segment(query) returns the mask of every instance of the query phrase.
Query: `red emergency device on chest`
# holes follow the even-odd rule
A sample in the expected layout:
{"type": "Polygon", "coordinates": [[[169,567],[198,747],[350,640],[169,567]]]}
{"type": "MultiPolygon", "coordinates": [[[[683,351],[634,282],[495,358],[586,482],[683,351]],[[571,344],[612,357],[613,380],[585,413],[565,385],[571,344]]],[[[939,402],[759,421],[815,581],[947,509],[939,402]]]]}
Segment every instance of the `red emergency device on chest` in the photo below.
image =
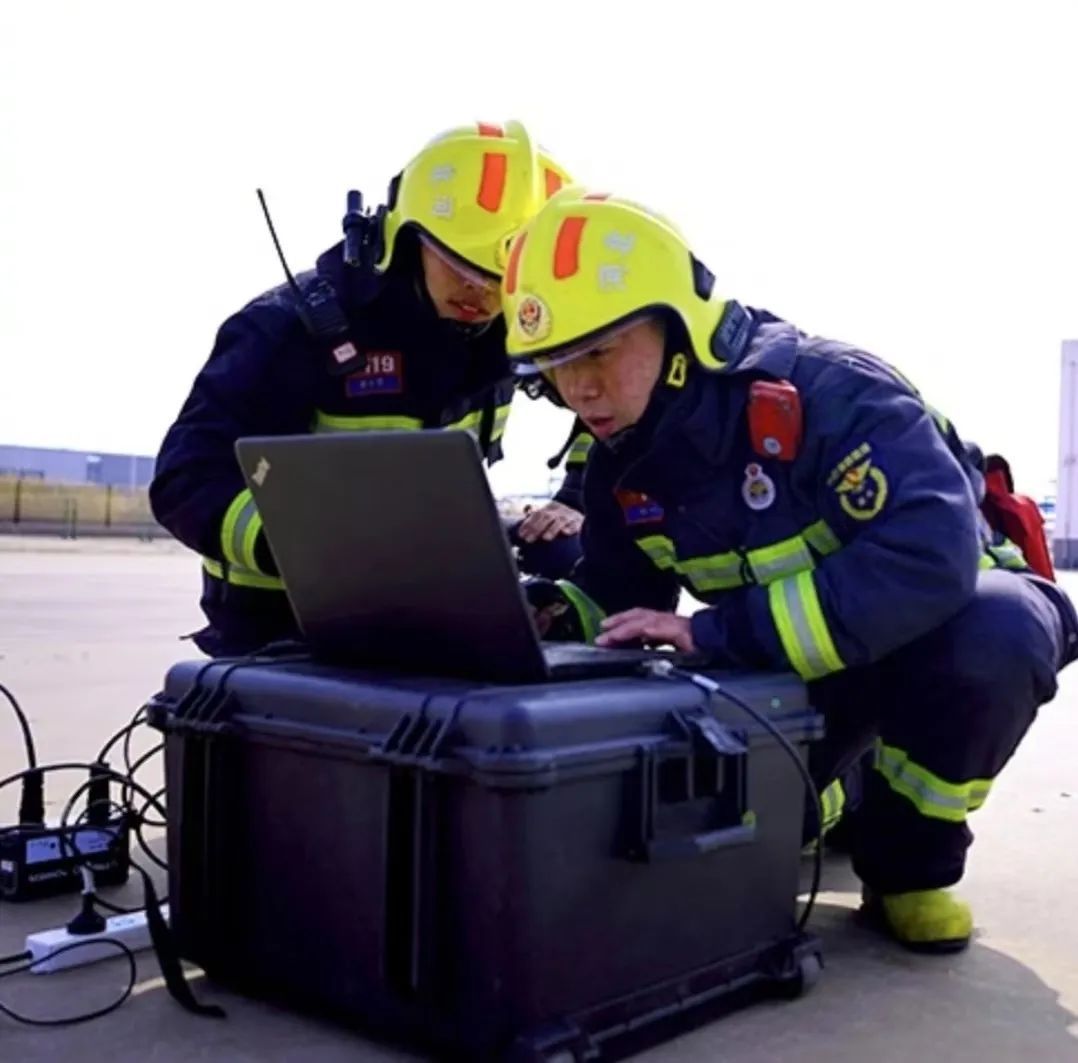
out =
{"type": "Polygon", "coordinates": [[[799,394],[795,386],[787,380],[756,380],[749,386],[748,417],[751,441],[754,449],[759,455],[782,461],[793,461],[797,456],[803,433],[802,409],[799,394]]]}

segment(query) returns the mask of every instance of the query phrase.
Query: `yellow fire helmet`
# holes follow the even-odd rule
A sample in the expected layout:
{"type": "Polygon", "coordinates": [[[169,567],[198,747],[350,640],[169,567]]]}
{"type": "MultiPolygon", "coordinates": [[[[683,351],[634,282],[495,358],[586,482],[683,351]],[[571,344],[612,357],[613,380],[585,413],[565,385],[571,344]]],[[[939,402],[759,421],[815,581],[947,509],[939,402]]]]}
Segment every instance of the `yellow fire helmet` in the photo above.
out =
{"type": "Polygon", "coordinates": [[[502,277],[512,236],[540,207],[546,199],[570,181],[567,172],[535,145],[521,122],[509,121],[502,125],[476,123],[446,131],[428,142],[392,182],[384,225],[384,246],[376,268],[380,273],[389,268],[400,231],[412,226],[437,247],[495,280],[502,277]]]}
{"type": "Polygon", "coordinates": [[[526,376],[545,372],[593,349],[597,338],[650,313],[667,310],[681,318],[696,360],[707,369],[720,369],[727,363],[723,317],[728,303],[716,294],[712,274],[694,257],[683,235],[670,221],[654,211],[629,200],[571,185],[556,193],[514,238],[502,287],[502,303],[508,329],[507,350],[516,375],[526,376]]]}

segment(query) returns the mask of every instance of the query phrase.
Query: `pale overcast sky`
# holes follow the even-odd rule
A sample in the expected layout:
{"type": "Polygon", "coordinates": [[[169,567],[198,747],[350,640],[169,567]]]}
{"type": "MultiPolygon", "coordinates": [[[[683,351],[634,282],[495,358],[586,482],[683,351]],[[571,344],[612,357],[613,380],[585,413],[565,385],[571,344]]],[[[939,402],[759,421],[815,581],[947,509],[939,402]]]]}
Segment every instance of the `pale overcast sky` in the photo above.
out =
{"type": "MultiPolygon", "coordinates": [[[[1031,490],[1056,475],[1060,342],[1078,335],[1078,5],[1068,2],[732,3],[563,2],[246,3],[46,2],[0,4],[0,442],[154,453],[226,315],[281,276],[253,190],[264,187],[292,267],[299,270],[337,239],[348,186],[381,198],[389,177],[436,131],[465,121],[519,118],[582,180],[650,202],[683,226],[725,293],[817,332],[860,344],[897,363],[970,438],[1010,454],[1031,490]]],[[[559,446],[566,420],[521,398],[494,484],[501,490],[539,489],[547,482],[543,459],[559,446]]]]}

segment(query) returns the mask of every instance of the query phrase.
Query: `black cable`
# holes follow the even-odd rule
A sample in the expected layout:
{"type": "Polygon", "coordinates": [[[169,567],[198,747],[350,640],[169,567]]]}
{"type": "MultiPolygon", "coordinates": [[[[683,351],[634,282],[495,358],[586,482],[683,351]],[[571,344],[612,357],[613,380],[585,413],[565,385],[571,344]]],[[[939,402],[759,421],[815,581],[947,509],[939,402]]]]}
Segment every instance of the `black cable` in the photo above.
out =
{"type": "MultiPolygon", "coordinates": [[[[136,837],[145,854],[164,871],[169,868],[149,847],[142,832],[144,827],[156,825],[145,816],[152,807],[161,817],[159,825],[167,825],[167,812],[159,800],[166,792],[166,786],[152,794],[134,779],[136,772],[165,748],[162,741],[132,762],[131,744],[133,732],[146,722],[146,706],[142,706],[128,723],[109,738],[101,750],[96,763],[62,762],[39,767],[28,720],[10,691],[0,686],[16,713],[26,741],[28,768],[0,780],[0,789],[32,777],[39,781],[49,772],[86,771],[93,775],[76,789],[64,807],[59,834],[62,849],[71,850],[83,869],[94,855],[80,851],[77,833],[92,810],[89,801],[69,832],[67,820],[81,794],[102,777],[121,786],[122,803],[108,800],[110,818],[114,809],[133,818],[136,837]],[[121,740],[126,774],[115,771],[103,762],[121,740]],[[145,801],[137,812],[132,804],[135,794],[145,801]]],[[[51,957],[93,943],[113,946],[129,959],[130,975],[127,987],[116,1002],[90,1013],[61,1019],[39,1020],[23,1016],[0,1002],[0,1013],[30,1026],[64,1026],[98,1019],[118,1009],[129,998],[136,982],[137,970],[133,951],[115,939],[96,938],[91,942],[72,942],[33,962],[28,951],[0,959],[0,966],[21,965],[0,973],[1,978],[28,971],[51,957]]],[[[157,954],[171,992],[190,1010],[201,1014],[223,1015],[219,1007],[199,1005],[190,994],[172,950],[157,949],[158,938],[153,932],[155,921],[164,931],[159,906],[168,900],[158,901],[148,873],[129,855],[130,864],[143,878],[148,903],[143,907],[127,909],[92,895],[92,903],[118,915],[146,911],[157,954]]],[[[261,663],[283,663],[310,658],[308,652],[286,654],[297,645],[292,640],[267,646],[254,653],[229,660],[211,660],[199,671],[191,692],[200,701],[202,676],[217,664],[225,665],[207,701],[211,705],[222,695],[229,675],[238,668],[261,663]]],[[[197,716],[210,705],[199,705],[197,716]]]]}
{"type": "MultiPolygon", "coordinates": [[[[72,942],[33,962],[28,962],[32,957],[25,954],[9,957],[0,963],[21,963],[22,965],[0,973],[1,978],[31,970],[48,958],[91,944],[106,944],[116,947],[128,960],[130,973],[127,987],[118,999],[102,1009],[80,1015],[60,1019],[38,1020],[22,1015],[0,1002],[0,1012],[23,1024],[33,1026],[65,1026],[89,1021],[105,1016],[118,1009],[130,997],[137,980],[137,968],[133,951],[121,942],[107,938],[94,938],[92,942],[72,942]]],[[[102,765],[79,762],[61,762],[24,770],[0,780],[0,790],[16,783],[33,771],[41,775],[61,771],[95,771],[99,777],[104,776],[117,783],[124,784],[146,801],[146,808],[152,806],[164,817],[165,811],[158,800],[158,794],[153,794],[131,778],[102,765]]],[[[70,846],[83,867],[96,854],[82,853],[76,840],[68,839],[65,821],[59,834],[62,847],[70,846]]],[[[83,790],[91,784],[88,779],[76,790],[65,810],[66,815],[83,790]]],[[[117,907],[103,901],[94,895],[94,902],[110,911],[117,907]]],[[[135,862],[131,862],[147,882],[146,873],[135,862]]],[[[123,805],[110,801],[110,805],[128,811],[123,805]]],[[[88,806],[80,816],[88,814],[90,810],[88,806]]],[[[116,914],[130,914],[121,910],[116,914]]],[[[142,907],[130,911],[143,911],[142,907]]]]}
{"type": "Polygon", "coordinates": [[[108,755],[116,744],[123,739],[136,727],[142,723],[142,716],[145,711],[145,707],[141,706],[137,711],[134,717],[130,721],[111,736],[98,754],[97,760],[103,762],[107,760],[108,755]]]}
{"type": "MultiPolygon", "coordinates": [[[[156,821],[150,819],[145,815],[148,808],[148,804],[145,804],[137,814],[137,818],[143,826],[163,830],[168,829],[168,824],[166,820],[156,821]]],[[[166,794],[167,788],[163,786],[159,790],[155,792],[154,797],[158,800],[166,794]]]]}
{"type": "MultiPolygon", "coordinates": [[[[137,842],[147,858],[162,870],[167,871],[169,866],[149,847],[142,830],[148,826],[167,830],[167,822],[163,819],[156,822],[147,820],[146,815],[151,802],[146,800],[140,811],[135,811],[126,786],[122,792],[123,802],[119,807],[122,813],[129,814],[137,842]]],[[[136,773],[152,758],[165,749],[163,741],[156,746],[141,755],[127,773],[127,779],[134,779],[136,773]]],[[[68,816],[74,804],[85,789],[92,783],[88,779],[71,796],[61,816],[61,825],[66,826],[68,816]]],[[[152,795],[153,802],[160,808],[159,798],[166,792],[166,788],[162,787],[152,795]]]]}
{"type": "Polygon", "coordinates": [[[0,691],[9,701],[21,728],[24,740],[27,756],[28,768],[32,769],[37,766],[37,759],[35,746],[29,722],[24,712],[18,702],[8,688],[0,683],[0,691]]]}
{"type": "MultiPolygon", "coordinates": [[[[71,761],[41,766],[33,770],[38,771],[43,774],[60,771],[94,771],[101,777],[106,777],[112,781],[122,783],[126,782],[141,797],[147,800],[147,805],[152,805],[163,817],[166,813],[154,794],[150,793],[146,788],[120,773],[99,764],[71,761]]],[[[0,780],[0,790],[21,780],[32,769],[27,769],[0,780]]]]}
{"type": "Polygon", "coordinates": [[[671,663],[661,660],[645,662],[644,668],[651,675],[670,676],[687,680],[710,696],[720,696],[740,708],[772,735],[794,763],[816,812],[817,828],[812,881],[808,899],[796,927],[799,933],[804,931],[816,902],[822,878],[823,824],[822,806],[818,790],[802,758],[773,722],[742,699],[723,688],[721,684],[710,677],[678,668],[671,663]]]}
{"type": "Polygon", "coordinates": [[[141,755],[127,771],[128,778],[134,778],[139,770],[153,757],[164,750],[166,744],[162,741],[157,745],[141,755]]]}
{"type": "MultiPolygon", "coordinates": [[[[128,907],[120,906],[106,900],[95,892],[92,899],[96,905],[113,914],[118,915],[134,914],[143,910],[142,906],[128,907]]],[[[73,830],[77,832],[84,824],[85,819],[89,814],[90,810],[88,806],[82,811],[73,824],[73,830]]],[[[110,817],[114,809],[122,815],[128,814],[131,810],[114,801],[109,801],[109,807],[110,817]]],[[[138,868],[137,864],[129,855],[128,862],[138,868]]],[[[82,855],[76,844],[74,847],[76,851],[76,858],[82,855]]],[[[76,793],[68,804],[73,803],[77,797],[76,793]]]]}
{"type": "Polygon", "coordinates": [[[148,845],[142,832],[143,828],[146,825],[142,819],[136,817],[135,824],[135,832],[136,838],[142,851],[157,867],[166,872],[169,870],[167,862],[163,861],[148,845]]]}
{"type": "Polygon", "coordinates": [[[45,961],[67,952],[90,945],[107,945],[115,947],[127,959],[129,968],[128,984],[119,998],[105,1007],[89,1013],[57,1019],[35,1019],[22,1015],[0,1002],[0,1012],[25,1025],[40,1027],[55,1027],[72,1025],[95,1020],[111,1013],[123,1005],[133,992],[137,979],[137,969],[134,952],[127,946],[116,939],[104,938],[95,938],[91,941],[69,943],[49,953],[35,962],[30,956],[22,965],[0,973],[0,979],[31,971],[45,961]]]}
{"type": "Polygon", "coordinates": [[[135,729],[146,723],[145,708],[143,706],[136,714],[124,738],[123,743],[124,766],[128,775],[133,777],[136,769],[133,769],[131,765],[131,739],[135,729]]]}

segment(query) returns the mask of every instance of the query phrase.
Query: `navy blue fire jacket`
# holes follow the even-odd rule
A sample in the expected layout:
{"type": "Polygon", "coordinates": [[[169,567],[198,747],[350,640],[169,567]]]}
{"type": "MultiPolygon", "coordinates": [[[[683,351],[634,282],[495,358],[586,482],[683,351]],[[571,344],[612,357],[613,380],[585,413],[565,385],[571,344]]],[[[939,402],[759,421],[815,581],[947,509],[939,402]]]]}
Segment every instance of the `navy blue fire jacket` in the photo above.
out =
{"type": "MultiPolygon", "coordinates": [[[[499,318],[478,334],[439,320],[424,291],[417,288],[417,263],[377,278],[344,264],[342,243],[320,255],[315,271],[296,278],[304,288],[318,277],[331,284],[352,328],[345,337],[314,340],[304,325],[291,289],[285,284],[259,296],[222,323],[210,355],[160,448],[149,498],[155,518],[178,539],[204,557],[203,609],[232,653],[294,632],[292,618],[257,511],[234,456],[233,445],[241,436],[343,431],[461,428],[476,434],[489,464],[498,460],[514,389],[504,345],[504,322],[499,318]]],[[[579,467],[569,469],[558,500],[581,509],[579,467]]]]}
{"type": "Polygon", "coordinates": [[[692,633],[698,648],[730,666],[796,670],[806,680],[877,660],[957,613],[972,596],[979,566],[1025,567],[1021,558],[986,555],[978,518],[979,473],[954,429],[928,406],[913,387],[884,362],[849,345],[803,335],[795,327],[765,312],[753,311],[754,331],[740,354],[720,372],[692,369],[676,388],[660,384],[662,415],[618,446],[593,445],[584,481],[583,558],[562,588],[585,621],[585,638],[593,639],[599,616],[636,607],[674,610],[682,588],[708,606],[692,615],[692,633]],[[803,414],[803,435],[794,460],[781,460],[753,447],[747,413],[748,392],[754,380],[790,381],[798,390],[803,414]]]}

